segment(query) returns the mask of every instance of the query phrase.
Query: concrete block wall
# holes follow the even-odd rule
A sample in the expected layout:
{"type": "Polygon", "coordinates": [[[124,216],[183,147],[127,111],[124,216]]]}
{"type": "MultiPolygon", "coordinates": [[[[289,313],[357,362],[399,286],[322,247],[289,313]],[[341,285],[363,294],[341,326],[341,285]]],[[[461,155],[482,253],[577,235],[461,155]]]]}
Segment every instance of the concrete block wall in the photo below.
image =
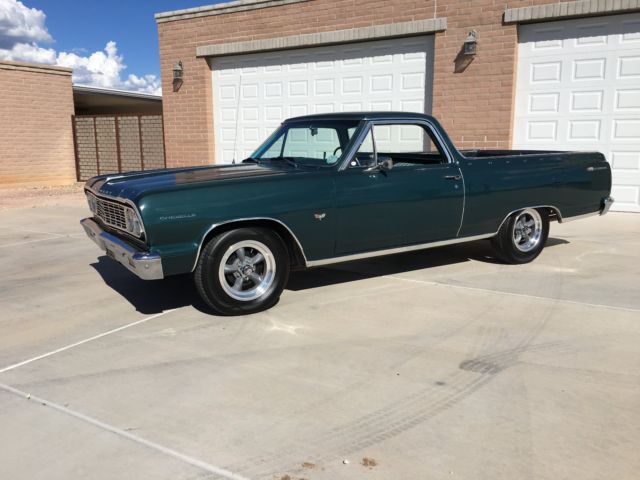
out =
{"type": "Polygon", "coordinates": [[[76,148],[78,169],[78,178],[83,179],[87,179],[92,177],[98,175],[98,166],[95,129],[93,117],[75,117],[76,148]]]}
{"type": "Polygon", "coordinates": [[[161,115],[132,115],[110,116],[75,116],[76,145],[78,160],[79,178],[84,181],[94,175],[165,168],[163,127],[161,115]]]}
{"type": "Polygon", "coordinates": [[[118,149],[116,131],[116,121],[114,117],[96,117],[95,121],[96,135],[99,155],[100,169],[101,173],[118,172],[118,149]]]}
{"type": "Polygon", "coordinates": [[[76,179],[76,175],[72,126],[72,117],[74,110],[72,91],[71,69],[28,63],[0,61],[0,187],[15,186],[72,184],[76,179]]]}
{"type": "Polygon", "coordinates": [[[121,170],[124,171],[142,170],[142,162],[138,122],[138,117],[119,117],[119,123],[120,148],[121,162],[121,170]]]}
{"type": "Polygon", "coordinates": [[[144,158],[145,169],[153,169],[164,168],[165,164],[164,157],[164,140],[162,120],[162,116],[158,115],[156,116],[144,116],[140,117],[141,122],[142,144],[142,150],[144,158]]]}
{"type": "Polygon", "coordinates": [[[218,44],[249,41],[397,23],[442,17],[447,19],[447,30],[435,34],[434,82],[433,89],[433,114],[441,120],[456,144],[462,148],[509,148],[511,140],[517,44],[517,25],[502,22],[505,9],[558,3],[550,0],[513,0],[508,2],[492,0],[310,0],[309,1],[273,2],[266,8],[250,9],[237,2],[225,8],[219,6],[215,15],[208,14],[205,10],[193,15],[158,18],[166,153],[168,166],[214,163],[214,138],[212,106],[211,71],[206,59],[196,57],[196,48],[218,44]],[[455,73],[455,60],[468,33],[474,29],[478,32],[478,54],[463,72],[455,73]],[[180,59],[184,64],[184,83],[178,91],[172,91],[172,67],[180,59]]]}

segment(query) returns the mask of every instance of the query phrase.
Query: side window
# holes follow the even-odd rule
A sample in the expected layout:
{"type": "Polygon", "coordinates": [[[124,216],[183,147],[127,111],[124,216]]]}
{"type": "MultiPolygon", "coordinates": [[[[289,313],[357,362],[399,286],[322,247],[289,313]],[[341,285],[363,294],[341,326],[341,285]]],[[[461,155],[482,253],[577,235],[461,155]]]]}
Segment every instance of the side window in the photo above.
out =
{"type": "Polygon", "coordinates": [[[370,166],[374,160],[374,145],[378,158],[382,157],[391,158],[396,166],[427,165],[439,165],[447,162],[447,157],[434,139],[430,130],[421,124],[379,124],[372,127],[373,136],[371,130],[360,146],[355,158],[351,162],[350,167],[357,167],[370,166]]]}
{"type": "Polygon", "coordinates": [[[428,131],[422,125],[410,124],[394,124],[390,125],[375,125],[374,132],[377,150],[380,153],[390,154],[399,153],[409,153],[424,154],[439,153],[428,131]]]}

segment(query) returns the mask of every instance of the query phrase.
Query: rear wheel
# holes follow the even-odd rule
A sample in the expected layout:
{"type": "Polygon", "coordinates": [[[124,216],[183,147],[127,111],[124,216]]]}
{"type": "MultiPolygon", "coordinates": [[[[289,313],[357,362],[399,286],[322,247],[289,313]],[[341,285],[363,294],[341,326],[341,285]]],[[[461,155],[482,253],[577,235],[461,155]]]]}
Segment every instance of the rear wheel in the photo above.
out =
{"type": "Polygon", "coordinates": [[[288,279],[290,266],[289,259],[284,243],[278,235],[270,230],[259,228],[241,228],[223,233],[211,239],[204,247],[197,264],[194,274],[195,284],[200,295],[207,304],[217,312],[226,315],[240,315],[253,313],[267,309],[276,304],[288,279]]]}
{"type": "Polygon", "coordinates": [[[492,243],[497,255],[507,263],[516,264],[528,263],[535,259],[545,246],[549,232],[549,220],[547,210],[527,208],[513,214],[504,222],[492,243]]]}

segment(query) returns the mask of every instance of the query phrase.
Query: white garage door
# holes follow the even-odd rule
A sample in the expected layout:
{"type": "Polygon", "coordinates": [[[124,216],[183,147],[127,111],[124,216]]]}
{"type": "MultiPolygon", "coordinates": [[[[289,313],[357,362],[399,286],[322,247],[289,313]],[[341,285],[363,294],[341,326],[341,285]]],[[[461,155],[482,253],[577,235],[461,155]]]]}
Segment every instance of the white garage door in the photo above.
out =
{"type": "Polygon", "coordinates": [[[596,150],[605,154],[613,169],[613,185],[614,209],[640,212],[640,13],[520,26],[520,38],[514,130],[514,148],[584,150],[596,150]]]}
{"type": "Polygon", "coordinates": [[[227,163],[244,159],[286,118],[308,114],[347,111],[398,110],[424,113],[431,111],[433,35],[387,40],[264,53],[212,58],[210,62],[212,70],[216,162],[227,163]]]}

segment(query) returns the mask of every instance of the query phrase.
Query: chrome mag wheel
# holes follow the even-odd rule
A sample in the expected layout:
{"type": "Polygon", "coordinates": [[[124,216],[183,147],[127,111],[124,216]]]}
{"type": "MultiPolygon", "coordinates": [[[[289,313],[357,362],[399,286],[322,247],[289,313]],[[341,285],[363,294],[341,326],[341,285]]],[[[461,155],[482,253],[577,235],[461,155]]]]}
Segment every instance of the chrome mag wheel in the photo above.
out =
{"type": "Polygon", "coordinates": [[[264,295],[274,282],[276,269],[276,262],[270,249],[261,242],[253,240],[244,240],[231,245],[225,252],[219,265],[219,279],[223,290],[233,299],[241,301],[252,301],[264,295]]]}
{"type": "Polygon", "coordinates": [[[515,247],[522,252],[529,252],[536,248],[542,239],[543,225],[542,218],[536,209],[526,209],[518,214],[513,225],[512,240],[515,247]]]}

